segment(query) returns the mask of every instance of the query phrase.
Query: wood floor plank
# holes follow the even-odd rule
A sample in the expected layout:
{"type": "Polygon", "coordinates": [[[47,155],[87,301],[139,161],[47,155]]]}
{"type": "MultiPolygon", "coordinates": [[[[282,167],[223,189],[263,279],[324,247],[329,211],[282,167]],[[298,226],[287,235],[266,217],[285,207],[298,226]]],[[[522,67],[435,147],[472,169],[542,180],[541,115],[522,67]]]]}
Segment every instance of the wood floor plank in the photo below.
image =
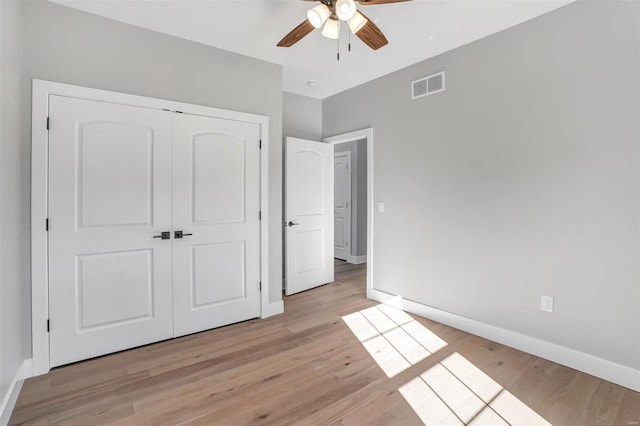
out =
{"type": "Polygon", "coordinates": [[[611,383],[601,380],[599,385],[587,408],[586,412],[585,424],[594,425],[609,425],[614,424],[615,420],[619,414],[623,400],[626,392],[620,387],[611,383]]]}
{"type": "Polygon", "coordinates": [[[621,407],[617,418],[615,422],[616,424],[620,424],[626,426],[636,426],[640,425],[640,393],[632,393],[623,389],[624,395],[621,407]]]}
{"type": "MultiPolygon", "coordinates": [[[[451,381],[442,389],[458,389],[459,398],[473,398],[470,394],[481,391],[478,383],[493,383],[502,396],[506,391],[516,408],[526,411],[521,418],[538,417],[556,425],[612,425],[637,426],[640,422],[640,394],[537,357],[423,318],[412,316],[414,330],[425,330],[446,342],[443,348],[425,351],[425,356],[413,359],[411,354],[421,353],[419,339],[381,316],[392,327],[380,332],[365,313],[363,317],[371,336],[356,336],[345,320],[349,315],[372,308],[378,304],[365,298],[365,266],[336,261],[336,279],[334,283],[285,298],[285,314],[263,320],[253,320],[53,369],[49,374],[26,380],[10,421],[10,425],[240,425],[244,424],[301,425],[411,425],[423,423],[416,411],[424,412],[431,407],[415,406],[429,399],[404,395],[399,389],[411,382],[439,372],[444,375],[437,380],[451,381]],[[395,358],[406,365],[389,378],[375,359],[389,359],[394,350],[395,358]],[[451,367],[452,358],[462,363],[463,372],[451,367]],[[410,349],[401,347],[410,338],[410,349]]],[[[443,410],[450,410],[452,394],[440,395],[424,381],[416,383],[426,392],[431,392],[443,410]]],[[[486,409],[484,420],[498,416],[484,401],[477,409],[486,409]]]]}

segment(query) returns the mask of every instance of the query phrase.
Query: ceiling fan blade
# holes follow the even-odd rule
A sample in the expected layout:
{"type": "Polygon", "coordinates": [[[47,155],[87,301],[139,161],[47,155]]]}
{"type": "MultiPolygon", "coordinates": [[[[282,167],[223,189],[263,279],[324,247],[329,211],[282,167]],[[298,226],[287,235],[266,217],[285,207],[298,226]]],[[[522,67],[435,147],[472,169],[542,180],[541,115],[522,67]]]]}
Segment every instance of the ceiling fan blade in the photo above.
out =
{"type": "Polygon", "coordinates": [[[368,45],[371,49],[376,50],[388,44],[388,41],[380,29],[375,25],[371,19],[362,14],[367,20],[367,22],[356,34],[364,43],[368,45]]]}
{"type": "Polygon", "coordinates": [[[306,18],[303,22],[286,35],[277,45],[279,47],[290,47],[314,30],[313,26],[306,18]]]}
{"type": "Polygon", "coordinates": [[[392,3],[411,1],[412,0],[357,0],[359,4],[364,6],[369,5],[376,5],[392,3]]]}

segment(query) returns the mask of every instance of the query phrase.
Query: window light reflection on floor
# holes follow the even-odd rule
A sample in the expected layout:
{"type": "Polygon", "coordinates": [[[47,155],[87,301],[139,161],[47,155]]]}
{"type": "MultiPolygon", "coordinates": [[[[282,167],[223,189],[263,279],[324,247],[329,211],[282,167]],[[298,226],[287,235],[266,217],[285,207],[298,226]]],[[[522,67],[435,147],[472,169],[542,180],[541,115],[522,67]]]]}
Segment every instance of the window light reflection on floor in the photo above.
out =
{"type": "Polygon", "coordinates": [[[341,317],[343,320],[389,378],[393,377],[410,367],[425,359],[433,353],[445,347],[447,343],[403,311],[386,305],[379,305],[341,317]]]}
{"type": "MultiPolygon", "coordinates": [[[[460,354],[454,353],[400,387],[399,391],[421,420],[428,425],[550,425],[547,421],[460,354]]],[[[387,305],[377,305],[342,317],[349,328],[389,378],[396,376],[446,346],[447,343],[403,311],[387,305]]]]}
{"type": "Polygon", "coordinates": [[[454,353],[441,362],[437,364],[399,388],[400,392],[423,422],[428,425],[460,425],[464,424],[475,425],[550,425],[547,421],[458,353],[454,353]]]}

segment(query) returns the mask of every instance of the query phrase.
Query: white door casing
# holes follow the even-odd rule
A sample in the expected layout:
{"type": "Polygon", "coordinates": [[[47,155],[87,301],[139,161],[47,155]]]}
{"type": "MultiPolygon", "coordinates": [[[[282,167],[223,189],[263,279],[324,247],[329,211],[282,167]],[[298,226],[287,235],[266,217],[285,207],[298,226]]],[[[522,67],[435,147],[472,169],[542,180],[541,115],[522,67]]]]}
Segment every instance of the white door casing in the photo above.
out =
{"type": "Polygon", "coordinates": [[[350,260],[351,250],[351,213],[352,203],[351,197],[352,193],[351,180],[351,153],[348,151],[334,153],[334,257],[343,260],[350,260]]]}
{"type": "Polygon", "coordinates": [[[333,146],[325,143],[287,137],[286,142],[286,154],[285,219],[286,236],[285,241],[285,258],[286,270],[285,293],[289,295],[334,281],[333,247],[333,215],[333,146]]]}
{"type": "Polygon", "coordinates": [[[168,338],[173,336],[171,264],[171,241],[153,237],[171,229],[171,122],[169,112],[70,98],[51,96],[49,113],[57,118],[50,130],[49,151],[49,218],[51,226],[49,245],[49,299],[51,326],[50,357],[51,367],[168,338]]]}
{"type": "Polygon", "coordinates": [[[260,129],[258,124],[191,115],[177,115],[174,119],[173,172],[173,231],[183,231],[184,237],[174,239],[174,256],[173,260],[175,332],[176,336],[187,334],[260,316],[260,129]]]}
{"type": "Polygon", "coordinates": [[[369,128],[324,138],[324,142],[332,145],[362,140],[366,140],[367,147],[366,162],[367,177],[366,182],[367,203],[366,207],[367,213],[367,223],[366,262],[366,294],[367,298],[371,298],[374,290],[373,267],[375,257],[374,248],[374,224],[375,220],[374,211],[376,200],[374,196],[374,157],[373,128],[369,128]]]}

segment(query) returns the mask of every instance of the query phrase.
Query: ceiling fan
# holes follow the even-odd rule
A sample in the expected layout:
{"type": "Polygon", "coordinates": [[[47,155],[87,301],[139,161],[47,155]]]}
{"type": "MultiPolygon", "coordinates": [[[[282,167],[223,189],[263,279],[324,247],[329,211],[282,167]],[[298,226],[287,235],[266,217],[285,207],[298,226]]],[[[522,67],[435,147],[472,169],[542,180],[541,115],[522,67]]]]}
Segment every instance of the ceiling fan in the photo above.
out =
{"type": "Polygon", "coordinates": [[[403,2],[411,0],[303,0],[307,1],[320,2],[321,4],[310,9],[307,13],[308,18],[286,35],[276,46],[283,47],[290,47],[314,30],[323,27],[322,35],[332,39],[339,39],[340,22],[346,22],[352,32],[372,49],[376,50],[386,45],[388,41],[380,29],[366,16],[357,9],[356,2],[363,6],[403,2]]]}

